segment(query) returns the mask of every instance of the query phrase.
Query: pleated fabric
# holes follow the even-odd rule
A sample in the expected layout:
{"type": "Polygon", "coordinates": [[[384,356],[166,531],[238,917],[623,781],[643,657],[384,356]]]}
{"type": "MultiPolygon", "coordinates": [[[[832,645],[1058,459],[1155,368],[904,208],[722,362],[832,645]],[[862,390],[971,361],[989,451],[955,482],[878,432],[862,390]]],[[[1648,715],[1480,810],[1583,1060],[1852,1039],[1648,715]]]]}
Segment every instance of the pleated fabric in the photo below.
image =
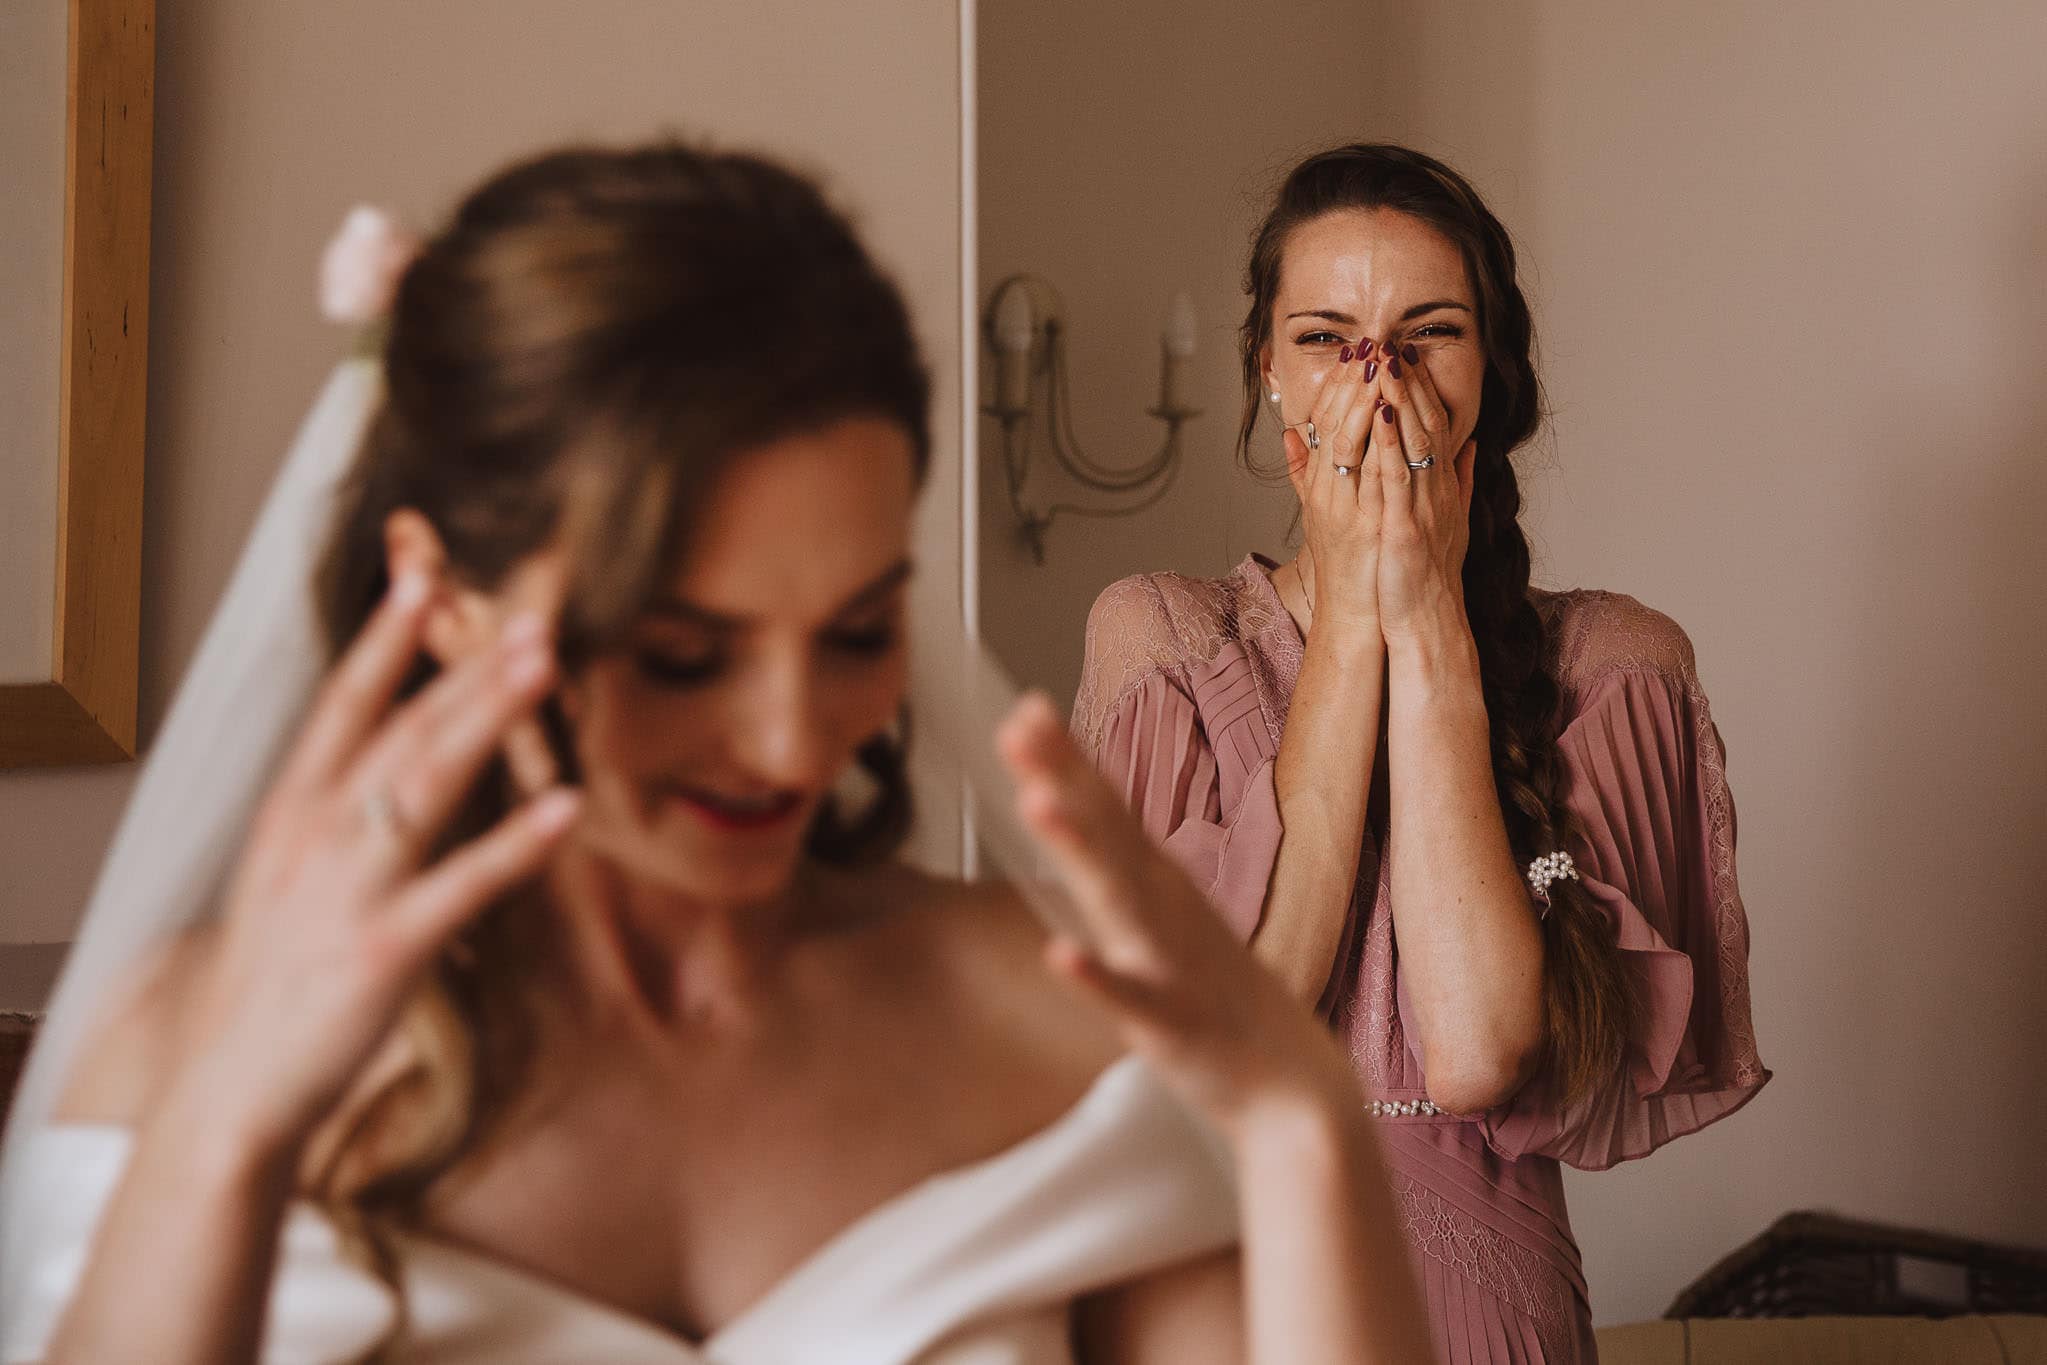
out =
{"type": "MultiPolygon", "coordinates": [[[[1470,1117],[1401,1112],[1378,1120],[1410,1247],[1430,1306],[1440,1354],[1454,1365],[1595,1360],[1588,1292],[1566,1212],[1559,1162],[1594,1171],[1637,1157],[1736,1111],[1767,1083],[1751,1024],[1747,979],[1748,929],[1735,875],[1735,821],[1720,737],[1699,684],[1690,643],[1674,621],[1621,594],[1539,594],[1565,710],[1559,749],[1578,835],[1570,848],[1586,891],[1611,922],[1640,1003],[1622,1074],[1567,1108],[1540,1077],[1498,1108],[1470,1117]]],[[[1270,563],[1251,557],[1222,580],[1155,574],[1121,580],[1101,594],[1089,619],[1087,660],[1074,710],[1074,731],[1162,845],[1205,887],[1223,918],[1246,940],[1256,931],[1282,828],[1272,770],[1305,644],[1268,578],[1270,563]]],[[[1369,1100],[1411,1105],[1428,1097],[1393,938],[1390,872],[1379,856],[1385,812],[1367,830],[1347,933],[1324,1006],[1354,1061],[1369,1100]]]]}

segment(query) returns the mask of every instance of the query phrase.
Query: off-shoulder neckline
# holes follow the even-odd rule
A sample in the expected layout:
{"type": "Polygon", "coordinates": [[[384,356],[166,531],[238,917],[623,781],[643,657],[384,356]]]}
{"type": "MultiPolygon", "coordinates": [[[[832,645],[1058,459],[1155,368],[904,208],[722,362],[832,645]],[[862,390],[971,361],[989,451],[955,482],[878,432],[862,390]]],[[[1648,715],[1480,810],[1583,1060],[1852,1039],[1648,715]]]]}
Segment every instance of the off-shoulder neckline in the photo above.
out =
{"type": "MultiPolygon", "coordinates": [[[[991,1155],[923,1177],[853,1219],[804,1256],[751,1303],[700,1339],[694,1339],[537,1272],[463,1245],[422,1233],[402,1231],[398,1239],[428,1259],[459,1265],[557,1301],[587,1317],[645,1334],[650,1345],[665,1345],[676,1352],[678,1365],[693,1365],[723,1357],[733,1342],[752,1332],[771,1331],[780,1309],[843,1277],[843,1267],[872,1259],[928,1203],[959,1186],[997,1182],[1056,1144],[1106,1104],[1112,1094],[1130,1089],[1148,1074],[1140,1055],[1127,1052],[1105,1066],[1071,1105],[1050,1123],[991,1155]]],[[[98,1122],[50,1123],[35,1134],[36,1141],[71,1139],[132,1145],[134,1130],[126,1125],[98,1122]]],[[[325,1220],[317,1206],[296,1198],[290,1208],[325,1220]]]]}

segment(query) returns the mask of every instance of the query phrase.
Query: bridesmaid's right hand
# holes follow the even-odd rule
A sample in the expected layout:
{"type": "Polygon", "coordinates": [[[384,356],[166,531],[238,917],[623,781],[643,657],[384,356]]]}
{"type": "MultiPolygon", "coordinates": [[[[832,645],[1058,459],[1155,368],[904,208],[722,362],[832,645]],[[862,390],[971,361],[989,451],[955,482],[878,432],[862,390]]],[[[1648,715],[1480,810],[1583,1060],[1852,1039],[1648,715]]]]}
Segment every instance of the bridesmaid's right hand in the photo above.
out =
{"type": "Polygon", "coordinates": [[[534,615],[514,620],[497,643],[448,668],[418,696],[392,712],[392,699],[419,654],[430,584],[401,578],[336,666],[252,826],[252,834],[231,879],[215,945],[202,970],[177,1061],[162,1092],[217,1117],[229,1132],[270,1156],[292,1148],[326,1116],[385,1037],[410,990],[448,938],[506,890],[538,870],[578,811],[578,793],[557,787],[519,807],[495,828],[431,866],[423,866],[434,840],[511,726],[530,714],[553,683],[553,662],[544,621],[534,615]]]}
{"type": "Polygon", "coordinates": [[[1313,568],[1310,592],[1312,627],[1378,634],[1378,567],[1382,503],[1380,478],[1370,452],[1371,423],[1380,404],[1376,352],[1344,349],[1353,358],[1333,364],[1323,378],[1306,421],[1287,425],[1282,433],[1290,479],[1302,507],[1304,537],[1313,568]],[[1319,444],[1311,450],[1306,439],[1311,422],[1319,444]],[[1337,474],[1338,465],[1349,467],[1349,474],[1337,474]]]}

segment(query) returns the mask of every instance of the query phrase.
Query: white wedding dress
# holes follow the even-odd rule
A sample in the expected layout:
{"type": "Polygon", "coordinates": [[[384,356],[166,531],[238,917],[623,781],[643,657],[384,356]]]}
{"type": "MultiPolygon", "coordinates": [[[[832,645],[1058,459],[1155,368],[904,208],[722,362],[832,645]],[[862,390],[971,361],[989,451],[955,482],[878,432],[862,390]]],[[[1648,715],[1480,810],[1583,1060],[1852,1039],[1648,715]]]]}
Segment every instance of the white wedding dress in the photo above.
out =
{"type": "MultiPolygon", "coordinates": [[[[835,1235],[749,1308],[699,1344],[485,1255],[419,1237],[400,1240],[405,1327],[388,1359],[415,1365],[561,1365],[565,1362],[654,1365],[1072,1365],[1068,1313],[1076,1297],[1235,1243],[1237,1202],[1225,1151],[1137,1058],[1127,1056],[1102,1072],[1082,1099],[1055,1123],[996,1156],[935,1176],[890,1199],[835,1235]]],[[[123,1127],[56,1124],[26,1135],[24,1201],[33,1255],[17,1270],[26,1291],[0,1333],[7,1365],[39,1360],[87,1262],[91,1238],[128,1159],[132,1136],[123,1127]]],[[[399,1321],[400,1305],[387,1285],[342,1256],[334,1228],[315,1207],[298,1203],[284,1225],[261,1360],[267,1365],[334,1365],[359,1359],[399,1321]]]]}

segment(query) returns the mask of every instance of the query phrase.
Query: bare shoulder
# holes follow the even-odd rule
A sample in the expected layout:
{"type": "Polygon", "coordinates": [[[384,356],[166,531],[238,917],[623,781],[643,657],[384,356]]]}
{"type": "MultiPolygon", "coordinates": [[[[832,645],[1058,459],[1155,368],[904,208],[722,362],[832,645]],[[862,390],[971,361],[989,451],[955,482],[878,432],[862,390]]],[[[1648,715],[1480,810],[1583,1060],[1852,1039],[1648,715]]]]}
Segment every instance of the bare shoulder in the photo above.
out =
{"type": "Polygon", "coordinates": [[[1696,659],[1690,638],[1676,620],[1624,593],[1590,589],[1560,592],[1533,591],[1532,597],[1547,627],[1553,664],[1560,683],[1570,690],[1582,690],[1610,673],[1628,670],[1654,672],[1687,684],[1696,677],[1696,659]]]}
{"type": "Polygon", "coordinates": [[[1247,1334],[1243,1311],[1240,1253],[1233,1249],[1195,1259],[1082,1299],[1075,1308],[1074,1329],[1080,1365],[1238,1365],[1247,1358],[1247,1334]]]}
{"type": "Polygon", "coordinates": [[[830,893],[835,899],[856,898],[873,907],[872,931],[893,959],[957,966],[971,973],[1012,970],[1021,956],[1034,953],[1044,938],[1015,889],[999,881],[968,881],[927,871],[907,863],[893,862],[851,873],[830,893]]]}
{"type": "Polygon", "coordinates": [[[174,1060],[199,986],[215,955],[218,931],[214,925],[192,926],[149,952],[117,979],[102,1003],[100,1015],[86,1033],[59,1098],[55,1115],[59,1121],[129,1125],[139,1119],[174,1060]]]}
{"type": "Polygon", "coordinates": [[[1003,1041],[1001,1050],[1038,1058],[1053,1070],[1089,1076],[1120,1054],[1121,1044],[1106,1014],[1079,1000],[1044,967],[1043,954],[1048,934],[1014,886],[999,880],[965,881],[902,866],[881,874],[890,905],[887,924],[874,941],[888,959],[887,968],[919,1001],[919,1008],[972,1023],[967,1031],[1003,1041]]]}

